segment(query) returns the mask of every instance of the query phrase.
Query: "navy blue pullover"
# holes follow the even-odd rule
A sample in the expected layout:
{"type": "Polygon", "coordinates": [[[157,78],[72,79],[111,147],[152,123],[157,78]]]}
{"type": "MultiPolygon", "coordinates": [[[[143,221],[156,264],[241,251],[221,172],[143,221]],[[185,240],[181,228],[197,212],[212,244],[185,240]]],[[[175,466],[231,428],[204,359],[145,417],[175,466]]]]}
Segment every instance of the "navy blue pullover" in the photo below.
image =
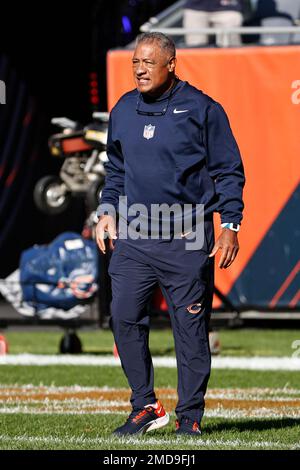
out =
{"type": "Polygon", "coordinates": [[[185,81],[179,80],[173,89],[155,100],[142,95],[136,89],[123,95],[111,112],[108,133],[107,152],[109,160],[105,165],[107,174],[98,209],[97,214],[107,213],[103,204],[112,204],[118,213],[118,199],[121,194],[127,196],[128,207],[134,203],[142,203],[150,210],[150,205],[166,203],[170,205],[175,203],[186,204],[204,204],[205,216],[211,215],[215,210],[220,213],[222,222],[241,223],[243,209],[242,192],[245,181],[243,167],[238,147],[232,133],[227,116],[221,105],[185,81]],[[137,107],[140,112],[162,112],[166,109],[165,115],[142,115],[137,112],[137,107]]]}

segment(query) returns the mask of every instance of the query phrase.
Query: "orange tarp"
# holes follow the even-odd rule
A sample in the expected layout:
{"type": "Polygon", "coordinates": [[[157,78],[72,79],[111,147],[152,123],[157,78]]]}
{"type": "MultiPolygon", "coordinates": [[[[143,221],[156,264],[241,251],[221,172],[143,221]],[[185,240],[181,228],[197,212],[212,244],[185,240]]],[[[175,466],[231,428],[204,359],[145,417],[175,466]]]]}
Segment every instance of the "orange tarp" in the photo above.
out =
{"type": "MultiPolygon", "coordinates": [[[[228,270],[221,270],[216,267],[216,285],[224,294],[228,293],[231,287],[242,271],[299,182],[300,124],[300,45],[279,47],[253,47],[222,49],[181,49],[177,51],[178,62],[176,71],[179,77],[200,89],[222,104],[228,115],[243,158],[246,175],[246,184],[244,198],[245,204],[244,219],[239,237],[240,251],[236,260],[228,270]]],[[[114,105],[122,94],[134,88],[131,66],[132,51],[110,51],[107,57],[108,91],[109,110],[114,105]]],[[[215,298],[214,306],[218,306],[218,302],[215,298]]],[[[220,224],[216,223],[217,232],[220,224]]]]}

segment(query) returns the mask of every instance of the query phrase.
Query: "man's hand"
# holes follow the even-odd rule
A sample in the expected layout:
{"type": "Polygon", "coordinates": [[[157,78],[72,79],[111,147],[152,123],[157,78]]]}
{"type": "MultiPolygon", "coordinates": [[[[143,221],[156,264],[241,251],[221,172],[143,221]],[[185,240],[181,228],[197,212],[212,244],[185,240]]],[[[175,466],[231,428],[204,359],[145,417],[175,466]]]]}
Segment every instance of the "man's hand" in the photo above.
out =
{"type": "Polygon", "coordinates": [[[110,215],[101,215],[98,223],[96,227],[96,241],[99,248],[102,253],[105,254],[106,250],[104,238],[104,232],[108,232],[109,238],[110,247],[113,251],[114,247],[112,241],[113,239],[117,239],[116,230],[116,226],[114,217],[110,215]]]}
{"type": "Polygon", "coordinates": [[[221,234],[215,243],[212,251],[208,257],[213,257],[217,253],[220,248],[221,250],[221,257],[219,263],[219,268],[228,268],[233,262],[237,254],[239,249],[239,245],[238,241],[237,232],[231,230],[224,227],[221,234]]]}

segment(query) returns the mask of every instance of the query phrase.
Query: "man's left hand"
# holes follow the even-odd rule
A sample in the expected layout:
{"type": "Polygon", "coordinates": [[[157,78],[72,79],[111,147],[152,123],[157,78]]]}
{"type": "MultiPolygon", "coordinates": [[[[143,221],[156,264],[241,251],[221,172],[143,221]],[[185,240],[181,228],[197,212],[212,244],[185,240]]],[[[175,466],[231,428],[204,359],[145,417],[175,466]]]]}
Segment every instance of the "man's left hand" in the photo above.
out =
{"type": "Polygon", "coordinates": [[[238,241],[237,232],[231,230],[224,227],[221,234],[215,243],[212,251],[208,257],[213,257],[217,253],[220,248],[221,252],[221,257],[219,263],[219,268],[228,268],[233,262],[237,255],[239,249],[239,245],[238,241]]]}

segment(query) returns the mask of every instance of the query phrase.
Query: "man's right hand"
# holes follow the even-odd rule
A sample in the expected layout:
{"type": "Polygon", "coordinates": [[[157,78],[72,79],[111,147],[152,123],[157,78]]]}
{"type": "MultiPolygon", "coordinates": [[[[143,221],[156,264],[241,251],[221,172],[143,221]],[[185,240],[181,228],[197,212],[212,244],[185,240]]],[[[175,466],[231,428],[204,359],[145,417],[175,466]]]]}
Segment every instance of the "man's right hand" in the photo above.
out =
{"type": "Polygon", "coordinates": [[[113,251],[114,247],[112,241],[113,239],[117,239],[115,218],[113,216],[109,215],[101,215],[96,227],[96,241],[99,248],[102,253],[105,254],[106,250],[104,236],[104,232],[108,232],[110,247],[113,251]]]}

